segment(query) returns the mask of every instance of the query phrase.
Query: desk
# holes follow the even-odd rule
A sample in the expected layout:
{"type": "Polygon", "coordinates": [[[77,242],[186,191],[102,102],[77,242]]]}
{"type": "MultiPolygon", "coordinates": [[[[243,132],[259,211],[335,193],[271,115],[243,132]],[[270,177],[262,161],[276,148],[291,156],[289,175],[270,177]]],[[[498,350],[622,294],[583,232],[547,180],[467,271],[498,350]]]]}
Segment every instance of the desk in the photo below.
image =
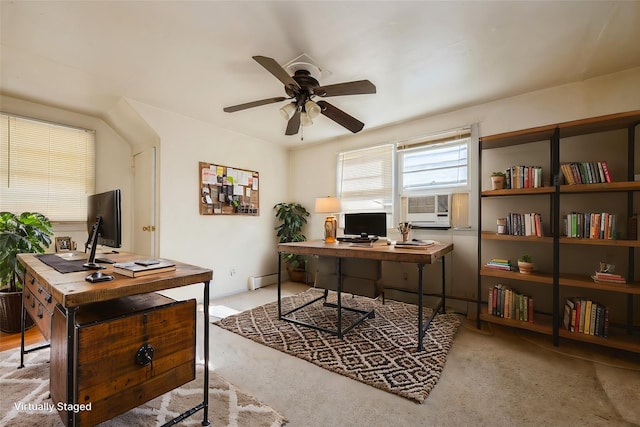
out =
{"type": "MultiPolygon", "coordinates": [[[[78,364],[79,348],[83,347],[77,320],[94,314],[94,307],[113,314],[113,306],[138,307],[142,306],[149,309],[139,316],[142,324],[161,325],[165,322],[179,322],[182,316],[194,325],[192,345],[195,352],[195,301],[179,303],[159,295],[155,292],[202,282],[204,286],[204,386],[202,403],[180,415],[165,425],[172,425],[202,409],[204,413],[203,425],[209,425],[208,417],[209,303],[209,284],[212,278],[211,270],[177,262],[175,271],[132,278],[112,273],[112,265],[104,264],[103,274],[114,274],[114,281],[91,283],[84,280],[91,271],[85,271],[62,274],[40,261],[35,254],[20,254],[17,259],[25,268],[23,300],[23,323],[28,308],[42,333],[51,343],[51,361],[50,392],[56,406],[76,408],[85,402],[78,392],[82,378],[79,373],[85,367],[78,364]],[[164,312],[158,312],[159,304],[172,309],[165,312],[175,316],[170,319],[163,318],[164,312]]],[[[147,401],[165,393],[161,386],[174,388],[165,370],[162,380],[156,381],[151,350],[150,368],[138,374],[143,380],[154,379],[145,389],[140,383],[134,387],[128,386],[128,379],[123,388],[133,396],[143,395],[147,401]]],[[[58,411],[65,426],[77,426],[83,424],[96,424],[131,409],[124,406],[133,404],[125,401],[121,407],[109,407],[106,414],[85,414],[72,410],[58,411]]],[[[102,353],[101,357],[109,359],[115,349],[122,348],[121,342],[131,341],[132,331],[125,329],[115,334],[113,340],[105,339],[96,351],[92,346],[88,352],[102,353]]],[[[124,253],[109,255],[115,262],[124,262],[147,257],[124,253]]],[[[104,366],[98,374],[116,376],[118,372],[113,366],[104,366]],[[115,372],[109,374],[109,367],[115,372]]],[[[196,369],[183,361],[182,376],[193,374],[196,369]]],[[[134,317],[126,314],[116,317],[121,321],[134,317]]],[[[135,365],[137,354],[133,353],[128,363],[135,365]]],[[[20,352],[25,353],[24,332],[20,352]]],[[[145,329],[145,335],[154,333],[145,329]]],[[[111,387],[116,387],[115,378],[111,387]]],[[[170,365],[163,368],[170,369],[174,367],[170,365]]]]}
{"type": "Polygon", "coordinates": [[[437,243],[425,249],[414,249],[396,248],[392,245],[384,245],[369,247],[362,247],[338,242],[334,243],[326,243],[322,241],[308,241],[303,242],[281,243],[277,246],[278,255],[278,309],[279,319],[335,334],[340,338],[349,330],[365,319],[374,315],[369,312],[360,312],[361,316],[345,329],[342,329],[342,309],[354,310],[349,308],[343,308],[341,304],[342,281],[341,268],[341,259],[346,258],[356,258],[409,263],[416,263],[418,270],[418,351],[422,351],[424,333],[435,316],[441,308],[444,313],[445,301],[445,255],[453,251],[453,244],[443,243],[437,243]],[[329,331],[286,317],[292,313],[304,307],[298,307],[283,314],[281,304],[281,260],[283,252],[301,255],[307,255],[335,257],[337,261],[337,330],[329,331]],[[442,288],[439,303],[428,320],[423,323],[423,269],[426,264],[433,264],[442,257],[442,288]]]}

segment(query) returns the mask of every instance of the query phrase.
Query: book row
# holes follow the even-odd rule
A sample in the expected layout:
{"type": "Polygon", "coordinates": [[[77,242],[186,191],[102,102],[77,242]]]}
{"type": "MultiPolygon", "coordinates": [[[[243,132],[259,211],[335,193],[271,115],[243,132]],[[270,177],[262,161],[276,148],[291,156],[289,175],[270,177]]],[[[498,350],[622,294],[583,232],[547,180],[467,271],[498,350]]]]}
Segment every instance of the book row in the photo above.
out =
{"type": "Polygon", "coordinates": [[[505,188],[509,189],[530,188],[537,188],[543,186],[542,175],[543,168],[539,166],[527,166],[519,165],[517,166],[512,166],[506,169],[505,174],[505,188]]]}
{"type": "Polygon", "coordinates": [[[607,166],[606,161],[594,161],[590,162],[577,162],[562,164],[561,169],[566,183],[570,185],[579,184],[606,183],[612,182],[611,176],[607,166]]]}
{"type": "Polygon", "coordinates": [[[488,304],[488,312],[493,315],[504,318],[534,323],[533,316],[533,298],[529,296],[520,293],[502,284],[497,284],[489,289],[488,304]]]}
{"type": "Polygon", "coordinates": [[[544,236],[542,225],[541,215],[538,213],[509,213],[506,218],[506,225],[505,234],[521,236],[535,236],[540,237],[544,236]]]}
{"type": "Polygon", "coordinates": [[[617,239],[617,215],[605,212],[599,213],[585,213],[573,212],[563,216],[564,233],[566,237],[579,238],[602,239],[617,239]]]}
{"type": "Polygon", "coordinates": [[[566,300],[564,308],[563,324],[566,329],[572,332],[579,333],[607,338],[609,330],[609,309],[600,303],[587,299],[575,297],[571,297],[566,300]]]}

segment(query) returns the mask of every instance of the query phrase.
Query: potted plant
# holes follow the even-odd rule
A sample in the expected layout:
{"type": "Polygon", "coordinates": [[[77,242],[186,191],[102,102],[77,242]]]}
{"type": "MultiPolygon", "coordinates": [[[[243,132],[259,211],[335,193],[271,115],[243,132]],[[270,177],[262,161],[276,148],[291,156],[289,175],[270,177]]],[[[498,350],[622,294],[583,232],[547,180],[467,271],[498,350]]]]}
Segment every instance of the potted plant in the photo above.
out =
{"type": "MultiPolygon", "coordinates": [[[[279,203],[274,206],[276,213],[276,218],[282,223],[275,228],[279,243],[298,242],[307,240],[302,231],[303,226],[307,223],[307,218],[311,215],[303,206],[297,203],[279,203]]],[[[306,257],[301,255],[291,254],[284,254],[284,258],[289,276],[290,280],[300,282],[305,282],[306,272],[306,257]]]]}
{"type": "Polygon", "coordinates": [[[502,189],[504,188],[506,176],[504,172],[498,171],[491,173],[492,188],[493,190],[497,190],[502,189]]]}
{"type": "MultiPolygon", "coordinates": [[[[23,268],[16,258],[19,253],[43,253],[48,248],[52,241],[53,229],[51,224],[45,216],[39,213],[24,212],[18,215],[8,212],[0,212],[0,329],[4,332],[13,333],[21,331],[22,291],[22,284],[20,280],[24,272],[23,268]]],[[[27,316],[27,325],[33,326],[32,319],[27,316]]]]}
{"type": "Polygon", "coordinates": [[[533,270],[534,266],[531,255],[526,254],[522,254],[518,259],[518,264],[519,272],[523,274],[531,274],[533,270]]]}

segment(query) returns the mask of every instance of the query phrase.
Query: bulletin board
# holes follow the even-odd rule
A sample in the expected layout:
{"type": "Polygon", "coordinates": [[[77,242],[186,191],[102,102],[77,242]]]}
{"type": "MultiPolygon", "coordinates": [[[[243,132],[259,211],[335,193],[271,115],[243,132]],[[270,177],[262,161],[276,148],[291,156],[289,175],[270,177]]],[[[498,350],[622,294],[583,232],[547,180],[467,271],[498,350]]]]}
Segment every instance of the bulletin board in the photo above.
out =
{"type": "Polygon", "coordinates": [[[259,216],[259,172],[204,162],[199,162],[199,183],[200,215],[242,215],[259,216]]]}

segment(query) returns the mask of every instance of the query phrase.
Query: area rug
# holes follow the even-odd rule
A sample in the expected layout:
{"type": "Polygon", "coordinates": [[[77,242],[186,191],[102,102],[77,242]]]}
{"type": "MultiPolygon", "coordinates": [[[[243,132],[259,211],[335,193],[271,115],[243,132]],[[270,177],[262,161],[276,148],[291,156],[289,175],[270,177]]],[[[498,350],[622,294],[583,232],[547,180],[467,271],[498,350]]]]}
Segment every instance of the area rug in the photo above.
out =
{"type": "MultiPolygon", "coordinates": [[[[439,380],[456,332],[461,323],[457,314],[437,314],[424,336],[424,351],[418,352],[417,306],[387,299],[384,304],[378,300],[343,294],[343,305],[363,309],[375,308],[375,318],[366,320],[339,339],[333,335],[278,319],[277,301],[213,322],[218,326],[260,343],[308,361],[321,367],[397,395],[422,403],[439,380]]],[[[325,306],[319,301],[292,314],[296,319],[330,329],[336,329],[336,310],[325,306]]],[[[282,298],[282,313],[320,296],[323,291],[313,288],[298,295],[282,298]]],[[[343,326],[353,319],[353,314],[343,310],[343,326]]],[[[425,319],[431,314],[431,309],[424,308],[425,319]]],[[[329,297],[335,302],[336,294],[332,292],[329,297]]]]}
{"type": "MultiPolygon", "coordinates": [[[[49,396],[49,349],[26,354],[25,368],[19,370],[19,351],[11,350],[0,353],[0,426],[25,427],[59,427],[63,424],[56,410],[49,410],[54,404],[49,396]]],[[[212,426],[256,426],[273,427],[285,425],[286,421],[282,415],[246,393],[239,390],[212,371],[210,371],[209,396],[209,419],[212,426]]],[[[100,424],[101,427],[142,427],[159,426],[202,402],[203,366],[197,365],[196,379],[137,408],[100,424]]],[[[200,426],[203,418],[201,410],[181,422],[180,426],[200,426]]]]}

